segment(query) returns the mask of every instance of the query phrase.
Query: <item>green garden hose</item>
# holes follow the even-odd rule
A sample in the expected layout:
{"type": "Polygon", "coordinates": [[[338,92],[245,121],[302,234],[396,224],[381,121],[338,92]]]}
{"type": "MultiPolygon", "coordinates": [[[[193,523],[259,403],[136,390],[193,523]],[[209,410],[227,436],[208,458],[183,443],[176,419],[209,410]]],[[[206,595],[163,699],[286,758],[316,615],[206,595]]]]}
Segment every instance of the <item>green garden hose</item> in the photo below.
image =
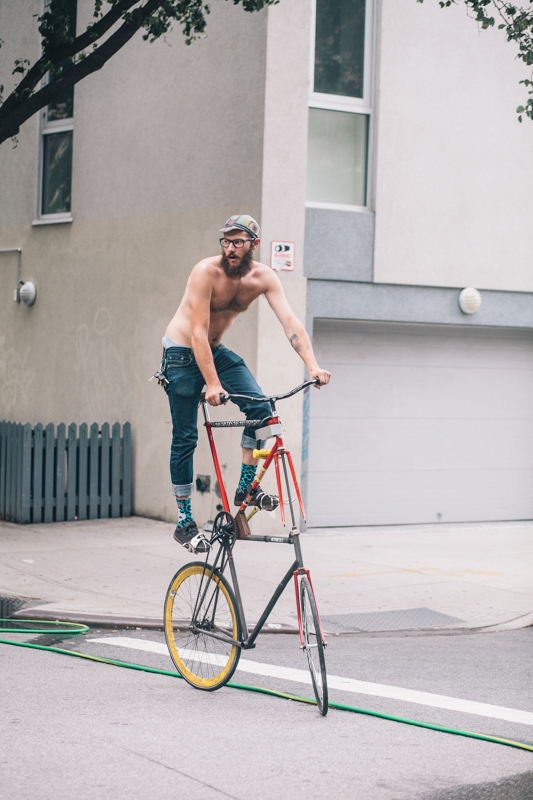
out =
{"type": "MultiPolygon", "coordinates": [[[[455,735],[477,739],[533,752],[533,746],[523,743],[494,736],[465,731],[370,710],[337,703],[329,703],[330,708],[357,713],[455,735]]],[[[136,670],[169,676],[175,678],[182,678],[179,673],[90,655],[56,647],[13,641],[8,639],[0,638],[0,643],[10,645],[53,652],[136,670]]],[[[0,633],[20,633],[66,635],[85,633],[89,631],[89,627],[84,625],[75,623],[34,621],[30,620],[16,620],[16,623],[25,623],[37,625],[49,625],[64,626],[52,629],[23,628],[12,628],[14,620],[0,619],[0,623],[11,623],[11,627],[0,627],[0,633]]],[[[235,689],[260,693],[308,704],[316,705],[316,700],[273,690],[229,682],[227,686],[235,689]]]]}

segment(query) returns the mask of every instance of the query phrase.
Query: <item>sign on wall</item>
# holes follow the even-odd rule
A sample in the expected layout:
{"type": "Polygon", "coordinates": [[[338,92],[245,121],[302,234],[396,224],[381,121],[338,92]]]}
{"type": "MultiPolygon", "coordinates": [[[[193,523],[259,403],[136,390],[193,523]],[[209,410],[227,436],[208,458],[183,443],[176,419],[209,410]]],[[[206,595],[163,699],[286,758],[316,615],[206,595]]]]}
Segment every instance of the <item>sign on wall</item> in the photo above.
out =
{"type": "Polygon", "coordinates": [[[273,241],[271,244],[271,268],[277,271],[286,270],[290,271],[294,269],[294,253],[295,247],[294,242],[283,242],[273,241]]]}

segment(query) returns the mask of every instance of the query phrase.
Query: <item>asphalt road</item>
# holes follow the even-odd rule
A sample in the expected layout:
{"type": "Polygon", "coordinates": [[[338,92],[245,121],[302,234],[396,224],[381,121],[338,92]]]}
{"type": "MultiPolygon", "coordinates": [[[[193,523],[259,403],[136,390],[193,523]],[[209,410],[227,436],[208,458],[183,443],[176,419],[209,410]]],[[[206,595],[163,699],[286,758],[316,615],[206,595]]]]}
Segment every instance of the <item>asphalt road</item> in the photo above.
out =
{"type": "MultiPolygon", "coordinates": [[[[226,687],[214,693],[203,693],[172,677],[135,671],[51,653],[0,645],[2,684],[0,727],[1,799],[44,800],[75,796],[80,800],[159,798],[266,800],[284,798],[360,798],[364,800],[522,800],[533,797],[533,753],[334,709],[323,719],[312,706],[226,687]]],[[[331,675],[446,696],[533,713],[532,653],[533,629],[493,634],[329,637],[326,664],[331,675]]],[[[431,705],[333,689],[332,701],[433,723],[533,743],[533,726],[500,718],[438,708],[431,705]]],[[[162,632],[93,630],[87,634],[59,641],[57,637],[15,635],[16,639],[41,643],[168,670],[174,669],[167,655],[117,646],[119,638],[143,640],[144,644],[165,642],[162,632]]],[[[306,670],[306,660],[294,635],[266,635],[259,637],[257,648],[244,654],[245,659],[267,664],[306,670]]],[[[233,681],[311,696],[309,685],[272,676],[236,672],[233,681]]]]}

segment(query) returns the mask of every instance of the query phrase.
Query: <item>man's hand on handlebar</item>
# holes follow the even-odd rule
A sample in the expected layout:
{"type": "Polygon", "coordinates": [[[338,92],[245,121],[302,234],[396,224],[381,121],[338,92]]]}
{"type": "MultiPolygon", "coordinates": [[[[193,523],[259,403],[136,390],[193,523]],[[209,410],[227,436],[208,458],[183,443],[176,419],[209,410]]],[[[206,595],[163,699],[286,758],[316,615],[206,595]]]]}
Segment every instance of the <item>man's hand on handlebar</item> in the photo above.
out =
{"type": "Polygon", "coordinates": [[[224,404],[231,399],[242,399],[254,402],[276,401],[290,397],[312,384],[318,389],[329,382],[331,375],[327,370],[323,370],[318,367],[311,372],[311,380],[305,382],[291,391],[285,394],[261,397],[256,397],[238,394],[226,394],[219,383],[208,387],[206,392],[201,396],[209,405],[216,406],[224,404]]]}
{"type": "Polygon", "coordinates": [[[208,386],[205,394],[205,398],[208,403],[212,406],[217,406],[222,404],[227,401],[222,398],[226,396],[223,387],[219,384],[217,384],[212,386],[208,386]]]}
{"type": "Polygon", "coordinates": [[[325,385],[329,383],[331,377],[331,373],[323,369],[317,368],[317,369],[310,371],[310,378],[317,381],[314,387],[320,389],[320,386],[325,385]]]}

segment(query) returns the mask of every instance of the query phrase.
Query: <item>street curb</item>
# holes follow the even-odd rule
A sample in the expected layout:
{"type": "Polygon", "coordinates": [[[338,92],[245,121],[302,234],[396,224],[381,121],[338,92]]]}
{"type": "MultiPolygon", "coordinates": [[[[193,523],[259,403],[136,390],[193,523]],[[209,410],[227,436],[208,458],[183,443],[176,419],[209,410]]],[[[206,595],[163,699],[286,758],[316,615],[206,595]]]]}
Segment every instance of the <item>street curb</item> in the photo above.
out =
{"type": "MultiPolygon", "coordinates": [[[[41,621],[80,623],[95,628],[127,628],[153,630],[164,630],[163,618],[151,617],[135,617],[115,615],[110,615],[62,610],[50,610],[41,606],[32,608],[27,606],[10,615],[8,619],[29,619],[41,621]]],[[[262,633],[285,634],[299,634],[298,628],[279,623],[266,623],[261,630],[262,633]]],[[[252,629],[255,625],[249,623],[248,628],[252,629]]]]}
{"type": "Polygon", "coordinates": [[[477,633],[491,633],[502,632],[520,629],[533,626],[533,611],[529,613],[502,623],[484,626],[460,627],[424,628],[398,629],[383,631],[340,631],[332,632],[325,630],[325,635],[336,636],[381,637],[391,637],[397,635],[408,636],[437,635],[463,635],[477,633]]]}
{"type": "Polygon", "coordinates": [[[497,632],[518,629],[533,626],[533,612],[529,612],[529,613],[503,623],[497,624],[476,629],[477,630],[485,632],[497,632]]]}
{"type": "MultiPolygon", "coordinates": [[[[9,615],[9,619],[26,619],[30,618],[38,621],[81,623],[90,627],[123,629],[164,630],[164,623],[162,618],[152,617],[136,617],[61,610],[53,610],[40,606],[36,607],[26,606],[9,615]]],[[[368,636],[421,635],[484,633],[492,633],[518,629],[533,626],[533,612],[526,614],[503,623],[487,626],[464,628],[426,628],[400,629],[385,631],[347,631],[335,632],[324,630],[325,635],[334,636],[346,635],[363,637],[368,636]]],[[[260,633],[281,634],[299,634],[299,629],[286,624],[278,623],[266,623],[260,633]]],[[[254,629],[254,624],[248,624],[248,629],[254,629]]]]}

